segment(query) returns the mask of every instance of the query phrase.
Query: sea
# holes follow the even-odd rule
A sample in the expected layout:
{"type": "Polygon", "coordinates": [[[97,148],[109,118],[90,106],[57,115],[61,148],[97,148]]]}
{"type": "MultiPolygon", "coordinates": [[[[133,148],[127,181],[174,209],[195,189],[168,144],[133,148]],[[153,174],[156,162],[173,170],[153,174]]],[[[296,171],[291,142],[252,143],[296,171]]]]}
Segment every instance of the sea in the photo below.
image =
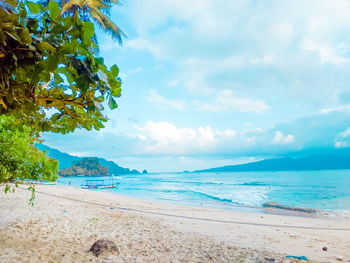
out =
{"type": "Polygon", "coordinates": [[[89,180],[104,180],[106,184],[112,183],[119,183],[118,187],[113,189],[101,189],[93,190],[113,193],[141,199],[190,206],[250,212],[266,212],[262,205],[267,202],[275,202],[289,207],[308,208],[316,209],[327,215],[342,216],[350,217],[350,170],[322,170],[320,171],[292,171],[270,172],[238,172],[216,173],[172,173],[138,174],[101,177],[60,177],[57,182],[61,185],[69,185],[79,188],[89,180]]]}

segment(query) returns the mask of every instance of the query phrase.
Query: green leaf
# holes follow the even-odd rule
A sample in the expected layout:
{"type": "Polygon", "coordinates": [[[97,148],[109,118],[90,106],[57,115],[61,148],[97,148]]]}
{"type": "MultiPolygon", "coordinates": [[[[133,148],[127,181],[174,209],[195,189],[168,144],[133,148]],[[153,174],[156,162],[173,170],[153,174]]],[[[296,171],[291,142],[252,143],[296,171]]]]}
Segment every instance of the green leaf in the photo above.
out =
{"type": "Polygon", "coordinates": [[[36,14],[40,12],[40,8],[41,6],[42,5],[31,2],[27,2],[27,5],[31,13],[36,14]]]}
{"type": "Polygon", "coordinates": [[[57,57],[54,55],[50,55],[52,56],[49,56],[46,62],[46,69],[50,72],[54,72],[52,71],[56,70],[58,62],[57,57]]]}
{"type": "Polygon", "coordinates": [[[61,118],[61,114],[57,113],[53,115],[52,114],[51,121],[54,121],[52,122],[59,120],[61,118]]]}
{"type": "Polygon", "coordinates": [[[92,23],[90,22],[84,22],[82,26],[82,29],[85,37],[89,39],[94,36],[94,27],[92,23]]]}
{"type": "Polygon", "coordinates": [[[71,47],[73,46],[69,43],[65,43],[65,44],[61,46],[60,51],[64,54],[69,54],[74,53],[74,47],[71,47]]]}
{"type": "Polygon", "coordinates": [[[73,79],[72,73],[71,75],[68,71],[66,74],[67,79],[69,83],[73,83],[74,81],[74,77],[73,79]]]}
{"type": "Polygon", "coordinates": [[[14,0],[8,0],[5,2],[16,8],[18,4],[18,1],[14,0]]]}
{"type": "Polygon", "coordinates": [[[121,94],[121,89],[119,88],[113,88],[111,91],[112,96],[117,97],[119,97],[121,94]]]}
{"type": "Polygon", "coordinates": [[[56,50],[52,45],[45,41],[40,42],[38,45],[37,45],[39,49],[43,52],[47,50],[47,51],[54,52],[56,50]]]}
{"type": "Polygon", "coordinates": [[[103,65],[104,63],[104,59],[101,57],[97,58],[95,58],[95,60],[98,64],[103,65]]]}
{"type": "Polygon", "coordinates": [[[118,107],[118,106],[113,97],[111,96],[110,95],[108,105],[110,109],[114,109],[118,107]]]}
{"type": "Polygon", "coordinates": [[[60,76],[59,74],[55,74],[55,80],[56,84],[58,84],[62,82],[63,82],[63,80],[60,76]]]}
{"type": "Polygon", "coordinates": [[[119,68],[115,65],[113,65],[111,69],[111,71],[115,78],[116,77],[117,77],[119,73],[119,68]]]}
{"type": "Polygon", "coordinates": [[[55,19],[59,16],[60,12],[60,10],[59,6],[56,2],[52,1],[50,1],[48,5],[48,6],[50,13],[50,18],[54,20],[55,19]]]}
{"type": "Polygon", "coordinates": [[[28,29],[27,28],[23,28],[23,29],[19,31],[19,38],[18,40],[23,44],[31,44],[32,42],[32,38],[28,29]]]}
{"type": "Polygon", "coordinates": [[[122,88],[113,88],[111,91],[111,93],[113,97],[120,97],[120,94],[122,90],[120,89],[122,88]]]}
{"type": "Polygon", "coordinates": [[[40,79],[44,82],[46,82],[50,81],[50,73],[47,71],[43,71],[42,72],[41,71],[39,75],[40,79]]]}

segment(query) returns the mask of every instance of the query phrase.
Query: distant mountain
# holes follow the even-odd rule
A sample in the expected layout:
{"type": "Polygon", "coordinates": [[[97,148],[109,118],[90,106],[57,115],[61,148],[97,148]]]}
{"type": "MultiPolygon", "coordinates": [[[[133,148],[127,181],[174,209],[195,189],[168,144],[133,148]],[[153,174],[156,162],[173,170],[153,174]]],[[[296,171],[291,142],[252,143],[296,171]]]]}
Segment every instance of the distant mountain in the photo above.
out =
{"type": "Polygon", "coordinates": [[[194,171],[195,172],[232,172],[255,171],[288,171],[311,170],[327,170],[346,169],[350,169],[350,154],[342,152],[342,154],[334,155],[320,155],[310,156],[295,158],[290,158],[268,159],[260,161],[237,165],[233,165],[214,168],[194,171]]]}
{"type": "Polygon", "coordinates": [[[36,147],[43,151],[48,151],[48,155],[53,158],[57,159],[59,162],[59,170],[67,168],[70,168],[74,161],[81,159],[80,157],[70,155],[66,153],[60,152],[59,150],[52,148],[49,147],[45,145],[39,143],[35,145],[37,146],[36,147]]]}
{"type": "MultiPolygon", "coordinates": [[[[36,144],[36,145],[39,149],[48,151],[48,155],[53,158],[57,159],[59,162],[59,170],[71,168],[72,164],[76,161],[82,160],[83,159],[87,157],[79,157],[70,155],[66,153],[64,153],[56,149],[52,148],[40,143],[36,144]]],[[[134,169],[130,170],[129,168],[125,168],[121,167],[112,161],[105,160],[104,158],[97,158],[99,163],[103,166],[108,167],[108,170],[109,174],[117,175],[126,174],[140,174],[140,172],[134,169]]]]}
{"type": "Polygon", "coordinates": [[[59,171],[59,175],[62,176],[105,176],[109,175],[108,171],[108,167],[102,166],[99,162],[99,161],[97,157],[92,157],[94,158],[88,157],[90,158],[84,158],[80,160],[74,161],[71,167],[72,168],[66,168],[59,171]]]}

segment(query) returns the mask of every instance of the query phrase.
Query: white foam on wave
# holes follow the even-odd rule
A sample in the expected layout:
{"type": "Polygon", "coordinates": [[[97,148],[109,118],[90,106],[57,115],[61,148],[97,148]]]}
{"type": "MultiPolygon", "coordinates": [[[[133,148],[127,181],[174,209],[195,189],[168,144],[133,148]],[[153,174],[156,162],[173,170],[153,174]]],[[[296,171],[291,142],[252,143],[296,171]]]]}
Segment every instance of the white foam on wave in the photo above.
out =
{"type": "Polygon", "coordinates": [[[224,201],[230,201],[230,202],[244,206],[257,207],[261,206],[264,201],[267,197],[267,193],[271,191],[271,188],[267,187],[250,187],[234,186],[236,187],[230,186],[212,187],[208,186],[202,187],[204,186],[191,187],[193,186],[187,186],[186,188],[194,193],[201,194],[210,198],[216,199],[224,201]]]}

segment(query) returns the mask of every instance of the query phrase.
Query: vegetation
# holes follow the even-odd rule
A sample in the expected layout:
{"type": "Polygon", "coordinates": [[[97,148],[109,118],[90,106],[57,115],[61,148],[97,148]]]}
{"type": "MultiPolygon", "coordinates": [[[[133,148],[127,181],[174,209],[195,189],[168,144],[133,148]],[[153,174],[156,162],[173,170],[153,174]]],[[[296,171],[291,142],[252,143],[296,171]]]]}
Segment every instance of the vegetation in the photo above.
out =
{"type": "MultiPolygon", "coordinates": [[[[43,152],[36,148],[34,145],[35,140],[32,134],[32,130],[25,126],[18,125],[19,121],[12,116],[6,116],[2,115],[0,118],[0,184],[6,183],[5,192],[6,194],[11,188],[8,182],[12,182],[16,179],[42,180],[53,181],[57,179],[58,161],[49,157],[43,152]]],[[[30,200],[31,204],[34,200],[34,188],[32,184],[29,188],[33,190],[33,195],[30,200]]]]}
{"type": "Polygon", "coordinates": [[[108,106],[112,109],[117,107],[115,100],[121,93],[121,82],[118,77],[119,69],[114,65],[109,71],[103,63],[103,59],[95,56],[91,50],[97,45],[91,40],[94,33],[94,26],[89,22],[82,22],[78,16],[64,18],[59,16],[60,10],[58,4],[50,1],[47,11],[42,5],[27,2],[28,9],[35,13],[40,13],[41,19],[31,18],[31,14],[26,11],[26,5],[20,3],[18,8],[19,12],[15,13],[0,9],[0,42],[3,43],[0,49],[0,114],[14,114],[38,131],[49,131],[65,133],[80,127],[88,129],[99,129],[104,127],[103,123],[107,120],[102,114],[103,107],[102,103],[108,98],[108,106]]]}
{"type": "MultiPolygon", "coordinates": [[[[103,59],[96,54],[98,47],[94,40],[95,33],[93,24],[80,18],[80,13],[89,12],[93,18],[98,20],[96,15],[99,11],[108,9],[108,1],[103,1],[99,4],[94,1],[74,1],[65,3],[61,9],[58,3],[51,1],[44,5],[39,3],[11,0],[0,0],[0,139],[0,148],[1,152],[0,165],[0,183],[5,183],[13,179],[50,180],[55,180],[57,172],[57,162],[33,146],[35,141],[39,141],[40,133],[46,131],[64,133],[73,132],[76,128],[95,129],[99,130],[108,119],[102,114],[106,103],[112,110],[118,107],[116,100],[121,94],[121,81],[118,77],[119,68],[115,65],[108,69],[103,59]],[[73,10],[72,16],[66,15],[73,10]]],[[[101,21],[108,21],[101,17],[101,21]]],[[[6,192],[10,189],[6,186],[6,192]]],[[[115,34],[117,30],[114,26],[115,34]]],[[[119,38],[121,33],[119,29],[119,38]]]]}
{"type": "Polygon", "coordinates": [[[119,4],[119,0],[93,0],[89,1],[83,0],[68,0],[63,2],[61,13],[63,15],[70,15],[75,16],[79,13],[84,21],[89,21],[91,20],[97,23],[102,29],[108,33],[121,44],[122,40],[121,36],[125,36],[119,27],[108,17],[110,13],[111,4],[119,4]]]}
{"type": "Polygon", "coordinates": [[[96,158],[85,158],[81,160],[77,161],[75,161],[72,165],[70,169],[63,169],[58,172],[62,176],[104,176],[108,175],[108,167],[104,167],[99,163],[98,158],[94,157],[96,158]]]}

